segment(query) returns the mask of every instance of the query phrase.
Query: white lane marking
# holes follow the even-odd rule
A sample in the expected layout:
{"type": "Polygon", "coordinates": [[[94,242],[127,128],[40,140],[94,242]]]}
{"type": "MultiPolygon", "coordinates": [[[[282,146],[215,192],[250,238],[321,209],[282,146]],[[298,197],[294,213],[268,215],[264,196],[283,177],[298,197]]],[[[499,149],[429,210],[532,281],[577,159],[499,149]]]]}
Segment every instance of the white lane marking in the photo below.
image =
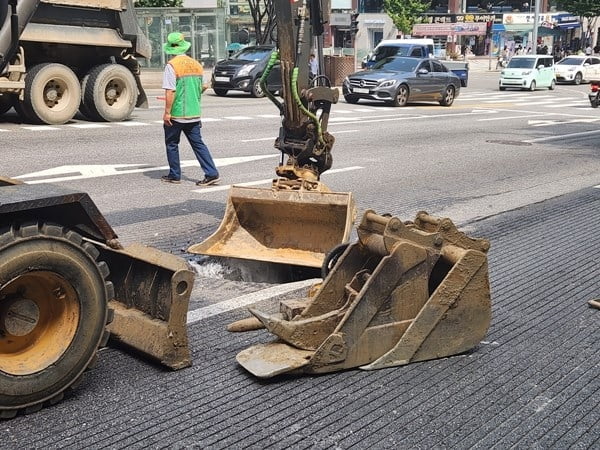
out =
{"type": "Polygon", "coordinates": [[[83,123],[81,124],[69,124],[68,126],[73,128],[82,129],[89,129],[106,128],[111,126],[106,124],[90,123],[83,123]]]}
{"type": "Polygon", "coordinates": [[[146,122],[142,122],[130,121],[128,122],[114,122],[115,125],[119,126],[128,127],[143,126],[147,126],[150,124],[146,122]]]}
{"type": "Polygon", "coordinates": [[[230,120],[251,120],[254,118],[247,116],[226,116],[223,118],[230,120]]]}
{"type": "Polygon", "coordinates": [[[50,126],[46,126],[41,125],[37,126],[26,126],[20,127],[23,129],[33,131],[50,131],[59,130],[60,128],[50,126]]]}
{"type": "Polygon", "coordinates": [[[281,284],[255,292],[224,301],[188,312],[187,317],[187,324],[191,324],[207,318],[247,306],[296,290],[305,288],[322,280],[320,279],[310,279],[296,282],[281,284]]]}
{"type": "MultiPolygon", "coordinates": [[[[231,183],[226,185],[222,185],[216,186],[197,189],[192,192],[204,193],[215,192],[227,190],[232,187],[231,183]]],[[[246,187],[267,184],[271,184],[274,178],[268,178],[270,179],[265,179],[248,182],[240,183],[235,183],[235,186],[242,186],[246,187]]],[[[357,166],[352,166],[352,167],[333,169],[329,170],[322,175],[324,176],[330,174],[363,169],[365,167],[357,166]]]]}
{"type": "Polygon", "coordinates": [[[203,122],[215,122],[222,121],[222,119],[220,118],[212,118],[208,117],[204,118],[204,117],[200,120],[203,122]]]}
{"type": "Polygon", "coordinates": [[[260,114],[262,115],[258,115],[258,117],[265,118],[280,118],[280,115],[274,114],[260,114]]]}
{"type": "Polygon", "coordinates": [[[525,118],[539,116],[545,116],[549,114],[545,113],[541,113],[537,114],[533,113],[529,113],[531,114],[515,116],[500,117],[490,118],[478,119],[478,121],[488,121],[507,120],[512,119],[525,118]]]}
{"type": "Polygon", "coordinates": [[[358,130],[352,129],[350,130],[342,130],[336,131],[332,133],[334,135],[346,133],[352,133],[360,131],[358,130]]]}
{"type": "Polygon", "coordinates": [[[522,142],[527,143],[543,142],[545,141],[558,140],[566,138],[587,136],[591,135],[600,134],[600,130],[593,130],[595,131],[590,131],[574,133],[559,135],[548,136],[544,137],[531,139],[527,140],[523,140],[522,142]]]}
{"type": "Polygon", "coordinates": [[[555,124],[560,123],[560,121],[554,120],[528,120],[528,125],[536,127],[546,126],[555,125],[555,124]]]}
{"type": "Polygon", "coordinates": [[[557,108],[570,107],[574,107],[583,106],[581,105],[585,103],[579,102],[578,103],[568,104],[563,103],[561,104],[557,104],[545,105],[546,107],[551,108],[557,108]]]}
{"type": "MultiPolygon", "coordinates": [[[[126,174],[139,173],[161,170],[168,170],[169,166],[149,166],[142,164],[115,164],[113,165],[84,165],[62,166],[32,173],[26,174],[16,177],[18,179],[22,179],[42,177],[48,177],[41,179],[35,179],[27,181],[28,184],[35,184],[76,180],[126,174]]],[[[215,164],[220,167],[254,161],[269,158],[277,157],[280,155],[263,155],[226,158],[215,158],[215,164]]],[[[181,161],[181,167],[197,166],[198,163],[196,159],[181,161]]]]}
{"type": "Polygon", "coordinates": [[[246,139],[241,140],[241,142],[252,142],[269,141],[273,141],[277,138],[273,137],[266,137],[264,138],[246,139]]]}

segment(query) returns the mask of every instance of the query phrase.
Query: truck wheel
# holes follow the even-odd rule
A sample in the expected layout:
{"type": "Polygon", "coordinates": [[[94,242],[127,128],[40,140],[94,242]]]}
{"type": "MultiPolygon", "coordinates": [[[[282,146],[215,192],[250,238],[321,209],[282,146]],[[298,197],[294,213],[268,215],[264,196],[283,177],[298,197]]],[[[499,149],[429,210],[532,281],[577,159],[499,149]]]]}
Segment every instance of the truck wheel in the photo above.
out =
{"type": "Polygon", "coordinates": [[[81,98],[81,90],[78,78],[70,68],[61,64],[53,63],[45,63],[34,66],[27,74],[25,78],[25,85],[24,100],[22,104],[25,114],[24,118],[36,123],[43,123],[51,125],[63,124],[72,119],[78,110],[81,98]]]}
{"type": "Polygon", "coordinates": [[[404,84],[401,84],[392,102],[393,106],[399,107],[400,106],[404,106],[407,104],[409,96],[409,91],[408,87],[404,84]]]}
{"type": "Polygon", "coordinates": [[[0,116],[4,115],[7,112],[12,108],[13,104],[13,95],[9,94],[0,94],[0,116]]]}
{"type": "Polygon", "coordinates": [[[89,109],[85,104],[83,99],[84,97],[85,90],[89,79],[89,74],[86,74],[81,81],[81,88],[82,96],[79,108],[79,112],[88,119],[93,120],[92,115],[89,109]]]}
{"type": "Polygon", "coordinates": [[[90,243],[84,242],[79,234],[57,225],[40,223],[29,223],[4,229],[0,233],[0,387],[0,418],[14,417],[19,410],[28,413],[37,411],[46,404],[53,404],[61,400],[65,391],[77,384],[83,373],[95,360],[98,347],[106,342],[109,333],[105,330],[109,315],[107,305],[114,296],[113,284],[106,281],[108,270],[106,263],[96,261],[99,251],[90,243]]]}
{"type": "Polygon", "coordinates": [[[265,94],[260,84],[260,76],[258,76],[254,81],[252,85],[251,91],[251,95],[256,98],[260,98],[265,97],[265,94]]]}
{"type": "Polygon", "coordinates": [[[218,96],[226,96],[226,95],[228,91],[227,89],[219,88],[213,88],[214,93],[218,96]]]}
{"type": "Polygon", "coordinates": [[[92,120],[112,122],[121,121],[129,118],[135,106],[138,93],[135,79],[132,73],[125,66],[118,64],[105,64],[94,67],[88,74],[89,78],[85,84],[85,90],[83,93],[83,99],[84,109],[88,109],[89,115],[92,120]]]}
{"type": "Polygon", "coordinates": [[[444,92],[442,99],[439,101],[440,105],[445,106],[450,106],[453,104],[455,97],[455,91],[453,86],[448,86],[444,92]]]}

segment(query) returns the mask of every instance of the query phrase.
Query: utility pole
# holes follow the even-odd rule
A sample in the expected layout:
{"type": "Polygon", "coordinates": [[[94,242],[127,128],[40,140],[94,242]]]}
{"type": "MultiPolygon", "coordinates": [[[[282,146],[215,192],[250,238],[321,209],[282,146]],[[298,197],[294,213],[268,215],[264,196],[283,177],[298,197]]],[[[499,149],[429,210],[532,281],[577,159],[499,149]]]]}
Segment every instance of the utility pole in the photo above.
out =
{"type": "Polygon", "coordinates": [[[532,36],[532,54],[536,54],[537,52],[538,27],[539,25],[539,15],[540,11],[539,8],[540,0],[534,0],[535,1],[534,18],[534,24],[532,36]]]}

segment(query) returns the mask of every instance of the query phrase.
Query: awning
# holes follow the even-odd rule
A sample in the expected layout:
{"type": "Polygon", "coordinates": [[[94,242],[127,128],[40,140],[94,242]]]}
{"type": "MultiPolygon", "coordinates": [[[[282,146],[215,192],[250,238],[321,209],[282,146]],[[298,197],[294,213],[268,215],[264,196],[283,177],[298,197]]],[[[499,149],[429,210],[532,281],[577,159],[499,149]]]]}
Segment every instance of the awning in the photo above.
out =
{"type": "Polygon", "coordinates": [[[533,31],[533,25],[525,24],[520,24],[516,25],[512,24],[508,24],[504,25],[506,33],[507,32],[517,34],[526,34],[533,31]]]}
{"type": "Polygon", "coordinates": [[[581,26],[579,22],[570,22],[566,23],[559,23],[555,26],[564,30],[571,29],[580,28],[581,26]]]}
{"type": "Polygon", "coordinates": [[[506,31],[506,29],[504,25],[502,24],[492,24],[492,32],[502,32],[506,31]]]}

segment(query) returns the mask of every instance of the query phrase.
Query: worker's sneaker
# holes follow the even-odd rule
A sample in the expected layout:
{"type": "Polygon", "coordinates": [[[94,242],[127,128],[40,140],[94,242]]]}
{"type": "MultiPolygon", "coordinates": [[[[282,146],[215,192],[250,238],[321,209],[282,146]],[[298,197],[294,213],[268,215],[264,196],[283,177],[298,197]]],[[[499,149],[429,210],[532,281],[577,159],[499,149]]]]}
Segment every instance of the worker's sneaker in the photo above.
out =
{"type": "Polygon", "coordinates": [[[216,184],[220,181],[220,179],[218,175],[216,176],[211,176],[213,177],[206,176],[204,179],[197,182],[196,183],[197,186],[208,186],[216,184]]]}
{"type": "Polygon", "coordinates": [[[171,177],[167,175],[161,177],[161,181],[169,183],[178,184],[182,183],[181,182],[180,179],[176,179],[171,177]]]}

